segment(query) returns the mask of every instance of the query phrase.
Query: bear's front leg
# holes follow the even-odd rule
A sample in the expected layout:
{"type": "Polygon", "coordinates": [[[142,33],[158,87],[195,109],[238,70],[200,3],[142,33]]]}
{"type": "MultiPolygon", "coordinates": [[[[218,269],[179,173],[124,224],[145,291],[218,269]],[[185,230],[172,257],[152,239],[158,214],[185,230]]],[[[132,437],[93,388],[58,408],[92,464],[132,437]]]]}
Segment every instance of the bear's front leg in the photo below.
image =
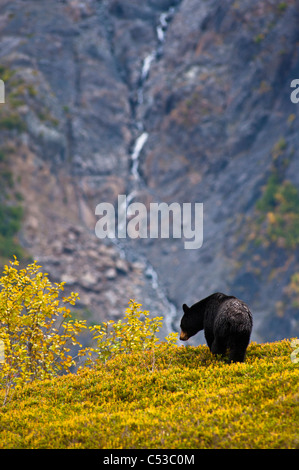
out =
{"type": "Polygon", "coordinates": [[[205,338],[208,346],[211,352],[212,352],[212,346],[214,341],[214,337],[213,333],[207,333],[205,330],[205,338]]]}

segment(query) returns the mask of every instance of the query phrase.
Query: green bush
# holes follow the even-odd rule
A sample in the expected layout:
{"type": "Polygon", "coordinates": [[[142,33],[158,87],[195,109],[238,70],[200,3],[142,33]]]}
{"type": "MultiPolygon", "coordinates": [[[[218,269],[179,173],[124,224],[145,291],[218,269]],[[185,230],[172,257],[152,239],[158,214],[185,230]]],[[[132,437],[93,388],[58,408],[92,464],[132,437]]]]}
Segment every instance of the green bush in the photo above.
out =
{"type": "Polygon", "coordinates": [[[12,112],[9,114],[0,116],[0,129],[12,130],[16,129],[19,133],[27,129],[25,123],[17,113],[12,113],[12,112]]]}
{"type": "Polygon", "coordinates": [[[17,241],[17,235],[21,227],[23,216],[23,208],[21,204],[22,197],[20,193],[15,191],[15,184],[13,172],[10,164],[9,149],[8,147],[2,147],[0,150],[0,227],[0,255],[1,261],[12,259],[14,254],[18,258],[22,258],[26,255],[24,251],[17,241]]]}
{"type": "Polygon", "coordinates": [[[270,242],[281,245],[289,249],[294,249],[299,243],[299,194],[297,189],[293,186],[291,182],[287,181],[280,182],[277,174],[273,173],[269,178],[261,198],[257,203],[256,207],[262,216],[260,220],[261,224],[266,223],[266,229],[263,237],[267,237],[270,242]]]}
{"type": "Polygon", "coordinates": [[[0,204],[0,256],[7,258],[12,258],[14,254],[19,258],[23,257],[23,250],[16,241],[15,237],[17,233],[21,227],[21,223],[23,215],[23,208],[19,205],[15,206],[5,205],[4,203],[0,204]]]}
{"type": "Polygon", "coordinates": [[[0,205],[0,234],[6,237],[12,237],[20,230],[22,217],[23,217],[23,208],[20,206],[6,206],[0,205]]]}
{"type": "Polygon", "coordinates": [[[262,197],[258,201],[256,206],[258,210],[264,213],[274,209],[277,203],[276,199],[276,195],[278,191],[280,185],[278,176],[276,174],[272,174],[269,178],[265,187],[263,193],[262,197]]]}

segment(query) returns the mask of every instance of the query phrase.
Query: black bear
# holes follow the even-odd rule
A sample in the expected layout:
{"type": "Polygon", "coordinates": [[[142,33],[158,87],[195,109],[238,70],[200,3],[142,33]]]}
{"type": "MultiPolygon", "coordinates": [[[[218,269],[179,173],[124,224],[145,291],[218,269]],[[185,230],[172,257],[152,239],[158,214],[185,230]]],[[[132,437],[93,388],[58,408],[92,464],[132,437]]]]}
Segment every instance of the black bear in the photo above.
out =
{"type": "Polygon", "coordinates": [[[252,315],[247,305],[242,301],[233,296],[228,296],[221,293],[215,293],[189,307],[184,303],[183,308],[184,313],[180,325],[181,329],[180,340],[185,341],[198,332],[204,329],[204,333],[208,346],[213,354],[225,354],[226,350],[230,349],[229,359],[233,362],[244,362],[245,354],[249,342],[252,329],[252,315]]]}

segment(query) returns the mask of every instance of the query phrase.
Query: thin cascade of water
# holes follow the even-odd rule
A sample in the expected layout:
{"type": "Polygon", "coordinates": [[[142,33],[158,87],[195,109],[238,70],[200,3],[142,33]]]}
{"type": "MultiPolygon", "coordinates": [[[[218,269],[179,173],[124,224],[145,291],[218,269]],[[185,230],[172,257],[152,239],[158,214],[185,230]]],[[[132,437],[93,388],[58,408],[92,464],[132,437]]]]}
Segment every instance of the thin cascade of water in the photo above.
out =
{"type": "Polygon", "coordinates": [[[132,175],[135,180],[139,180],[140,179],[139,168],[139,157],[142,150],[149,136],[148,132],[143,132],[137,139],[134,146],[133,151],[131,155],[132,165],[131,171],[132,175]]]}
{"type": "Polygon", "coordinates": [[[145,272],[146,276],[151,280],[153,290],[155,290],[159,299],[163,305],[165,305],[167,309],[167,314],[164,318],[164,322],[166,334],[172,333],[173,329],[172,324],[176,317],[177,310],[174,304],[170,302],[164,290],[160,285],[158,275],[156,271],[151,264],[147,261],[147,266],[145,272]]]}
{"type": "Polygon", "coordinates": [[[168,27],[168,25],[174,14],[175,10],[172,6],[168,11],[162,13],[159,18],[159,22],[156,28],[157,37],[160,42],[164,42],[165,36],[166,31],[168,27]]]}
{"type": "MultiPolygon", "coordinates": [[[[174,14],[175,10],[172,6],[170,9],[165,12],[161,13],[156,29],[157,39],[157,48],[144,58],[142,63],[137,94],[137,105],[143,104],[144,96],[144,85],[149,76],[152,64],[157,60],[161,51],[161,45],[164,43],[166,30],[174,14]]],[[[131,163],[132,161],[131,173],[135,182],[141,180],[139,169],[139,158],[145,144],[148,139],[149,135],[144,129],[144,123],[139,121],[135,123],[136,128],[142,132],[135,141],[131,155],[131,163]]]]}
{"type": "MultiPolygon", "coordinates": [[[[172,6],[169,10],[161,14],[156,28],[157,40],[157,48],[144,58],[142,63],[138,85],[137,94],[137,106],[143,104],[144,96],[144,85],[149,77],[152,64],[158,59],[161,53],[161,49],[164,42],[167,28],[174,14],[175,10],[172,6]]],[[[126,210],[131,201],[137,196],[139,186],[142,182],[142,178],[139,171],[140,156],[148,140],[149,136],[145,129],[143,121],[135,121],[135,127],[141,131],[132,146],[132,150],[130,154],[131,158],[131,168],[132,184],[131,189],[124,203],[127,206],[121,210],[126,210]]],[[[157,272],[147,259],[142,256],[138,256],[140,260],[146,265],[145,274],[151,281],[152,287],[161,303],[165,308],[166,313],[164,320],[164,329],[166,335],[173,331],[172,324],[176,317],[176,306],[170,302],[163,288],[160,284],[157,272]]],[[[122,242],[114,240],[121,252],[124,257],[125,249],[122,242]]]]}
{"type": "Polygon", "coordinates": [[[156,52],[154,51],[147,56],[145,58],[143,62],[141,73],[141,82],[144,83],[144,82],[148,77],[152,62],[156,59],[156,52]]]}

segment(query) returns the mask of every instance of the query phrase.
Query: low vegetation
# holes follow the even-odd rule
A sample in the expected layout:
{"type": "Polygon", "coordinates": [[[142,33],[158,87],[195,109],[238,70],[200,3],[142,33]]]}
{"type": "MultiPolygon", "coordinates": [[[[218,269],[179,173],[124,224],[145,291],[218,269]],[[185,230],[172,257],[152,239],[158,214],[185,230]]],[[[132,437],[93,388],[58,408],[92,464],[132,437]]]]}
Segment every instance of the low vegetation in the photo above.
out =
{"type": "Polygon", "coordinates": [[[299,367],[290,360],[290,341],[281,342],[260,345],[250,344],[245,363],[230,364],[213,357],[206,346],[192,347],[179,347],[163,345],[156,356],[154,369],[150,355],[139,352],[115,356],[104,365],[99,365],[94,369],[83,369],[77,373],[41,382],[36,381],[28,385],[14,395],[10,403],[0,411],[0,447],[5,448],[232,448],[299,448],[298,419],[298,392],[299,367]]]}
{"type": "Polygon", "coordinates": [[[218,448],[299,448],[298,424],[299,394],[298,340],[285,340],[269,344],[250,343],[244,363],[228,363],[227,358],[214,357],[206,346],[186,347],[175,345],[176,335],[171,334],[166,342],[158,341],[156,334],[161,324],[161,317],[152,318],[140,309],[141,305],[131,300],[124,319],[92,327],[95,344],[76,353],[86,361],[75,372],[62,375],[74,359],[67,347],[67,341],[75,342],[78,348],[77,333],[84,324],[77,323],[77,332],[65,303],[75,304],[78,295],[58,299],[62,285],[50,285],[47,275],[40,273],[36,262],[19,271],[16,260],[5,268],[2,278],[0,331],[6,335],[4,360],[0,367],[2,381],[0,417],[0,448],[169,448],[173,449],[218,448]],[[14,380],[8,393],[5,380],[9,374],[8,361],[14,368],[14,380]],[[66,323],[64,332],[59,333],[57,319],[66,323]],[[33,352],[35,344],[40,344],[42,355],[37,349],[33,352]]]}

